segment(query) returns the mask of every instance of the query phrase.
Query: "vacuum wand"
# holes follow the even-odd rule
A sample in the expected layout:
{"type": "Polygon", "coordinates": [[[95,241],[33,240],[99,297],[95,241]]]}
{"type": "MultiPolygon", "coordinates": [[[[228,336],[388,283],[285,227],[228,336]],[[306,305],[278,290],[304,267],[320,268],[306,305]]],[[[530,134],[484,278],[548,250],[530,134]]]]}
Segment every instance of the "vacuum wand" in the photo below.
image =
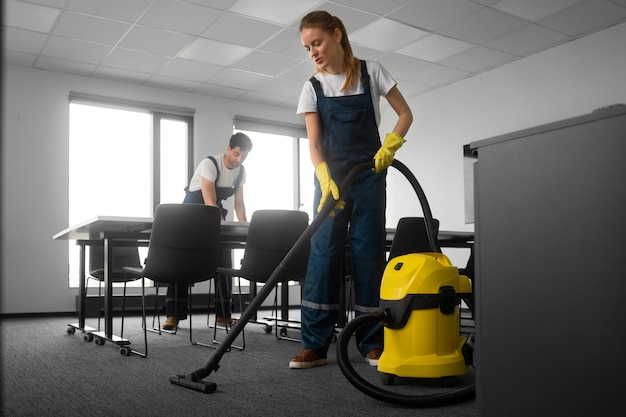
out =
{"type": "MultiPolygon", "coordinates": [[[[338,202],[331,197],[325,203],[321,210],[299,238],[269,278],[265,284],[242,313],[240,318],[228,333],[223,341],[216,349],[202,367],[186,375],[175,375],[168,377],[171,383],[206,393],[213,393],[217,387],[215,382],[201,381],[219,368],[219,362],[223,356],[230,348],[232,344],[242,331],[247,323],[257,311],[274,288],[286,275],[292,269],[290,264],[301,257],[299,252],[308,248],[308,243],[321,224],[333,209],[338,202]]],[[[374,160],[354,165],[339,187],[340,195],[344,194],[357,175],[362,171],[374,168],[374,160]]]]}

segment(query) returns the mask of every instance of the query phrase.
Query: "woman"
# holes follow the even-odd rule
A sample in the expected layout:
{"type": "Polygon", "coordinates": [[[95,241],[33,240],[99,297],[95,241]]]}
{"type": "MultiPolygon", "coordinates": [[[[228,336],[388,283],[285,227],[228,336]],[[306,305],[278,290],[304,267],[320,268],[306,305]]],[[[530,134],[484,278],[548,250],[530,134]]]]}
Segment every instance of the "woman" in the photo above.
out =
{"type": "MultiPolygon", "coordinates": [[[[343,283],[342,267],[346,237],[349,243],[352,262],[352,274],[355,292],[355,309],[357,315],[378,310],[380,283],[385,264],[385,242],[386,170],[393,162],[395,151],[403,144],[405,136],[412,122],[412,114],[395,81],[379,63],[360,61],[354,57],[343,22],[339,18],[321,10],[307,14],[301,21],[300,32],[303,45],[317,66],[317,71],[303,87],[296,113],[304,115],[309,140],[310,156],[315,169],[315,202],[318,213],[329,196],[339,201],[334,210],[312,237],[308,267],[302,295],[302,352],[290,361],[290,368],[303,369],[324,365],[338,315],[340,287],[343,283]],[[384,96],[398,116],[393,131],[387,134],[381,147],[378,129],[380,116],[379,109],[379,96],[384,96]],[[345,193],[339,197],[338,186],[353,166],[373,159],[375,163],[375,170],[360,173],[345,193]]],[[[360,330],[356,335],[357,349],[371,365],[376,366],[383,349],[383,326],[375,325],[360,330]]]]}

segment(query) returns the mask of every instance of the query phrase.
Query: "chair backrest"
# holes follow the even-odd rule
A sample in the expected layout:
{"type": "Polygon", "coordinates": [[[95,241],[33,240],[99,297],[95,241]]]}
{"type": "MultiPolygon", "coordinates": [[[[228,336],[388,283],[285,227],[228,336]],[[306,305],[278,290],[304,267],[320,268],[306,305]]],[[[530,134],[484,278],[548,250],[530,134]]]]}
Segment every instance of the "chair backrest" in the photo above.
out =
{"type": "MultiPolygon", "coordinates": [[[[308,213],[292,210],[258,210],[253,213],[250,224],[240,271],[240,276],[255,282],[266,282],[285,257],[308,226],[308,213]]],[[[308,242],[298,248],[288,265],[284,264],[286,272],[281,281],[296,280],[304,275],[308,258],[309,246],[308,242]]]]}
{"type": "MultiPolygon", "coordinates": [[[[395,257],[411,253],[432,252],[436,250],[429,242],[425,219],[421,217],[404,217],[399,220],[390,249],[389,260],[395,257]]],[[[434,218],[435,233],[438,233],[439,224],[438,220],[434,218]]]]}
{"type": "MultiPolygon", "coordinates": [[[[110,276],[113,281],[135,280],[139,277],[127,274],[121,269],[124,267],[141,267],[138,247],[134,246],[113,246],[112,261],[112,272],[110,276]]],[[[104,246],[102,241],[89,246],[89,274],[93,277],[99,280],[104,280],[104,246]]]]}
{"type": "Polygon", "coordinates": [[[218,262],[221,212],[219,208],[200,204],[162,204],[156,207],[146,261],[144,269],[144,276],[158,282],[188,284],[207,280],[214,277],[218,262]]]}

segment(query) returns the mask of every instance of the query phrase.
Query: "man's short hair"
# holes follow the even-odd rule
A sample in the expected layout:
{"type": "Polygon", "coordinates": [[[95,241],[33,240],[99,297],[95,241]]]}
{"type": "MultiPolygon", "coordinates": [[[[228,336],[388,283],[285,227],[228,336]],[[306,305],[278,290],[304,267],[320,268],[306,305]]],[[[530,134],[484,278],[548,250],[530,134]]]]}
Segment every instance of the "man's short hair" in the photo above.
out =
{"type": "Polygon", "coordinates": [[[243,133],[239,132],[232,135],[229,141],[229,148],[233,149],[238,146],[242,151],[250,151],[252,148],[252,142],[250,138],[243,133]]]}

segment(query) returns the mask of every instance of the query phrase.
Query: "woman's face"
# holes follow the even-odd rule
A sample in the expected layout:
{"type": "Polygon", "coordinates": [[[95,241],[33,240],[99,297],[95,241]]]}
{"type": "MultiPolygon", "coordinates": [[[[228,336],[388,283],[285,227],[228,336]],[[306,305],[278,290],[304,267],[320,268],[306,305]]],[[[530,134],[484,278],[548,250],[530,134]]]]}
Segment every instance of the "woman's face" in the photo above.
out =
{"type": "Polygon", "coordinates": [[[312,59],[318,67],[320,71],[335,74],[340,74],[344,71],[343,66],[343,50],[341,46],[341,33],[339,29],[335,29],[335,33],[331,34],[316,27],[308,27],[301,30],[301,38],[303,45],[312,59]]]}

